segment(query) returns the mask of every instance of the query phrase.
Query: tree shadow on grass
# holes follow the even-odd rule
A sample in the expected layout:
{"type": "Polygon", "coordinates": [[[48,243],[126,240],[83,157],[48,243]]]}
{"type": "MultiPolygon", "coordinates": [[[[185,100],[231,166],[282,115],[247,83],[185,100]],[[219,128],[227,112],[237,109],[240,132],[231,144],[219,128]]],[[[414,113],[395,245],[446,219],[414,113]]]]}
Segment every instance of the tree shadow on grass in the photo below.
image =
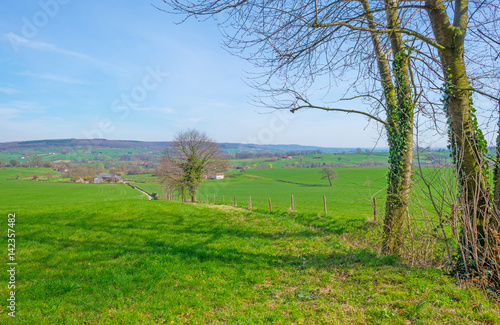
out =
{"type": "MultiPolygon", "coordinates": [[[[129,220],[99,218],[99,213],[86,214],[86,218],[78,219],[64,219],[59,223],[53,222],[49,227],[52,231],[43,231],[39,229],[32,229],[29,240],[33,246],[44,246],[50,245],[51,249],[42,259],[59,259],[65,256],[65,251],[71,251],[70,257],[65,258],[64,263],[79,263],[90,260],[104,263],[113,261],[122,257],[142,262],[150,260],[161,261],[168,267],[167,260],[188,261],[192,264],[199,264],[213,262],[226,266],[243,266],[250,271],[262,268],[278,268],[295,269],[322,268],[328,269],[356,265],[367,267],[383,265],[394,265],[398,260],[392,256],[381,257],[365,249],[350,249],[335,242],[328,242],[332,239],[327,231],[312,229],[287,229],[285,225],[282,232],[248,229],[237,224],[230,224],[230,220],[223,219],[215,221],[204,218],[195,211],[190,213],[173,211],[168,216],[168,221],[152,217],[146,219],[139,215],[137,224],[129,220]],[[305,239],[324,246],[321,250],[329,253],[313,253],[302,243],[305,239]],[[78,239],[69,239],[78,233],[78,239]],[[324,243],[322,237],[329,237],[324,243]],[[291,247],[295,253],[291,254],[291,247]]],[[[327,225],[332,228],[339,227],[343,224],[336,220],[329,220],[327,225]]],[[[44,225],[33,218],[32,225],[44,225]]],[[[40,214],[40,220],[44,220],[50,216],[40,214]]]]}
{"type": "Polygon", "coordinates": [[[325,215],[306,213],[308,214],[293,214],[291,215],[297,223],[308,226],[312,226],[323,230],[329,233],[339,235],[346,233],[359,232],[363,231],[366,227],[366,218],[362,217],[363,218],[349,219],[342,219],[331,215],[323,216],[325,215]]]}

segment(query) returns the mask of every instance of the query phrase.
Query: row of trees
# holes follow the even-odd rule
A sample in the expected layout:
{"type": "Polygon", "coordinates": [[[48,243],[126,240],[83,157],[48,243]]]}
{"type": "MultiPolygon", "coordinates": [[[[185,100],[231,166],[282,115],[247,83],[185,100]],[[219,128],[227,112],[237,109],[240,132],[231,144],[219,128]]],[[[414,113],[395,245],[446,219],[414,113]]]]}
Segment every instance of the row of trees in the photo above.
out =
{"type": "Polygon", "coordinates": [[[34,156],[32,159],[28,160],[24,160],[21,162],[15,159],[11,159],[9,162],[5,163],[1,161],[0,162],[0,167],[39,167],[52,168],[54,165],[52,161],[44,161],[42,157],[38,156],[34,156]]]}
{"type": "MultiPolygon", "coordinates": [[[[277,156],[282,156],[283,154],[282,153],[270,152],[238,152],[234,154],[234,158],[239,159],[246,159],[267,158],[277,158],[277,156]]],[[[289,151],[284,153],[284,155],[289,156],[298,156],[318,154],[324,153],[320,150],[302,150],[300,151],[289,151]]],[[[361,150],[360,148],[357,149],[361,150]]]]}
{"type": "Polygon", "coordinates": [[[252,77],[253,86],[265,95],[260,101],[268,106],[293,111],[312,109],[361,114],[383,126],[390,149],[390,167],[384,223],[383,253],[400,253],[403,248],[403,234],[408,215],[411,190],[414,137],[422,135],[422,127],[427,125],[437,132],[447,131],[454,162],[458,203],[462,227],[462,260],[478,272],[493,275],[494,281],[500,282],[500,258],[495,251],[495,236],[499,230],[500,186],[500,160],[496,159],[496,170],[493,182],[488,180],[486,150],[487,144],[475,113],[472,99],[479,96],[494,103],[482,112],[500,105],[498,68],[500,52],[499,4],[491,1],[459,0],[387,0],[381,1],[359,0],[305,0],[295,1],[261,0],[234,1],[230,0],[188,1],[166,0],[168,11],[197,18],[218,17],[229,49],[262,69],[261,79],[252,77]],[[319,83],[328,93],[334,81],[350,82],[349,91],[340,100],[361,98],[370,109],[365,111],[333,106],[309,95],[309,90],[319,83]],[[328,87],[324,87],[324,80],[331,82],[328,87]]]}
{"type": "Polygon", "coordinates": [[[155,169],[140,166],[136,164],[126,164],[122,162],[108,162],[104,163],[99,163],[95,165],[75,164],[66,163],[59,166],[62,173],[64,177],[79,178],[91,177],[97,174],[102,173],[108,173],[112,175],[116,175],[120,176],[125,175],[134,175],[152,173],[155,169]]]}

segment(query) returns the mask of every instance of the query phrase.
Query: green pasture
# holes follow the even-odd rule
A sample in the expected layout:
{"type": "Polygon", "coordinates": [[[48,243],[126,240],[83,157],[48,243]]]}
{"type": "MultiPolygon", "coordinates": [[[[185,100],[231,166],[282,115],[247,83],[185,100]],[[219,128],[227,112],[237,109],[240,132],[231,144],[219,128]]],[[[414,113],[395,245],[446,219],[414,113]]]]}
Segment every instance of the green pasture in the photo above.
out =
{"type": "MultiPolygon", "coordinates": [[[[285,213],[291,212],[291,200],[293,195],[294,205],[294,212],[302,216],[314,217],[314,224],[336,231],[342,231],[350,227],[359,227],[374,216],[373,199],[377,200],[377,216],[382,217],[384,213],[387,184],[386,176],[389,168],[383,167],[339,167],[335,169],[337,173],[337,179],[333,181],[333,186],[329,186],[328,180],[321,180],[321,168],[284,168],[262,169],[248,169],[243,173],[238,170],[232,170],[226,173],[226,178],[222,180],[204,180],[197,194],[197,200],[202,203],[233,205],[236,197],[236,207],[248,208],[251,199],[253,211],[269,211],[269,199],[271,199],[272,212],[285,213]],[[328,218],[316,218],[324,215],[324,207],[323,196],[326,200],[328,218]]],[[[422,208],[430,214],[435,214],[428,198],[424,184],[416,175],[413,195],[415,199],[410,207],[413,217],[422,214],[422,208]]],[[[163,198],[163,187],[158,178],[149,174],[129,175],[125,178],[131,183],[149,192],[159,193],[163,198]]],[[[447,168],[425,167],[422,171],[434,185],[433,192],[439,189],[443,180],[443,175],[447,174],[447,168]]],[[[452,182],[452,178],[450,174],[447,181],[452,182]]]]}
{"type": "Polygon", "coordinates": [[[159,181],[159,178],[150,174],[138,174],[136,175],[125,175],[124,177],[127,181],[141,183],[154,183],[159,181]]]}
{"type": "MultiPolygon", "coordinates": [[[[0,323],[7,324],[259,324],[492,324],[500,322],[500,306],[476,288],[465,285],[435,269],[410,267],[401,264],[395,256],[379,256],[369,248],[357,248],[342,238],[344,231],[331,231],[298,223],[295,217],[282,213],[271,213],[220,206],[146,200],[144,195],[123,184],[78,184],[8,179],[17,172],[0,168],[0,209],[4,222],[1,238],[4,248],[2,263],[7,271],[7,214],[16,213],[16,319],[9,317],[6,302],[9,296],[7,272],[0,272],[0,323]]],[[[345,171],[352,181],[341,181],[343,172],[339,171],[339,179],[333,188],[352,184],[354,193],[359,190],[353,184],[364,184],[368,174],[345,171]]],[[[247,178],[287,185],[299,185],[275,181],[272,177],[252,171],[245,176],[224,181],[245,182],[247,178]]],[[[343,213],[345,220],[358,220],[360,212],[349,206],[343,213]]],[[[371,186],[383,186],[383,170],[375,170],[371,186]]],[[[311,188],[313,174],[305,174],[292,179],[311,182],[305,188],[311,188]]],[[[341,215],[327,215],[322,220],[336,220],[341,215]]],[[[23,170],[27,178],[33,171],[23,170]]],[[[286,175],[275,175],[276,180],[286,175]]]]}
{"type": "Polygon", "coordinates": [[[37,181],[32,180],[32,176],[36,174],[43,178],[43,175],[49,172],[58,173],[45,168],[20,168],[12,169],[2,168],[0,171],[0,187],[2,203],[2,209],[18,208],[22,211],[30,211],[34,209],[40,209],[42,204],[53,205],[60,205],[107,201],[120,200],[125,198],[144,199],[148,199],[145,195],[124,184],[84,184],[52,181],[48,180],[44,181],[41,180],[37,181]],[[19,180],[15,179],[18,173],[23,178],[19,180]],[[28,202],[22,206],[20,202],[28,202]]]}
{"type": "MultiPolygon", "coordinates": [[[[0,160],[7,164],[12,158],[20,162],[29,161],[33,156],[38,155],[45,161],[67,160],[81,162],[82,160],[106,162],[107,161],[118,161],[123,156],[146,155],[153,159],[157,159],[162,156],[162,152],[158,150],[152,151],[146,148],[138,149],[94,148],[76,147],[63,149],[55,148],[45,148],[18,150],[14,149],[6,150],[0,152],[0,160]],[[20,159],[29,155],[30,158],[20,159]]],[[[388,152],[360,152],[358,153],[342,153],[292,156],[292,159],[286,159],[281,157],[285,154],[276,153],[275,157],[267,158],[235,159],[230,159],[231,164],[238,166],[268,168],[270,163],[275,168],[290,166],[296,166],[300,164],[304,166],[311,166],[312,163],[321,165],[332,164],[340,166],[356,166],[362,164],[369,166],[388,162],[388,152]]],[[[449,152],[432,151],[420,153],[418,157],[424,164],[432,162],[436,160],[449,161],[449,152]]],[[[417,154],[415,152],[415,162],[417,159],[417,154]]]]}
{"type": "MultiPolygon", "coordinates": [[[[281,158],[285,155],[276,154],[276,157],[272,158],[231,159],[230,162],[235,166],[240,166],[254,168],[269,168],[270,163],[274,169],[288,166],[301,166],[297,164],[305,166],[310,166],[313,164],[319,164],[320,166],[333,164],[337,166],[347,167],[364,165],[366,167],[375,166],[388,163],[389,152],[360,152],[358,153],[344,153],[326,154],[306,155],[292,156],[292,159],[281,158]]],[[[449,161],[450,157],[449,152],[433,151],[429,152],[422,152],[418,155],[415,153],[414,161],[420,160],[421,164],[427,164],[439,161],[449,161]]]]}
{"type": "Polygon", "coordinates": [[[284,213],[290,211],[292,195],[294,200],[294,212],[305,214],[324,215],[323,195],[326,197],[328,219],[324,219],[322,223],[332,223],[331,227],[338,226],[339,222],[346,222],[361,225],[369,218],[373,217],[372,199],[376,197],[381,213],[385,202],[386,174],[388,168],[336,168],[338,179],[333,182],[333,186],[329,186],[328,180],[321,180],[321,168],[306,168],[302,169],[250,169],[234,178],[227,178],[223,180],[210,180],[203,182],[198,196],[203,203],[208,199],[209,203],[214,203],[214,195],[216,204],[222,204],[223,195],[225,204],[233,205],[235,196],[238,207],[248,207],[251,196],[252,208],[264,211],[269,211],[269,199],[271,199],[272,211],[284,213]]]}
{"type": "Polygon", "coordinates": [[[387,163],[388,159],[388,152],[383,152],[365,153],[349,153],[327,154],[308,155],[292,156],[292,159],[280,158],[286,155],[276,154],[276,158],[261,158],[239,159],[231,159],[230,162],[236,166],[259,167],[267,168],[270,163],[274,168],[286,166],[295,166],[295,163],[299,163],[305,165],[309,165],[313,163],[328,164],[333,164],[345,166],[351,166],[361,162],[372,161],[384,163],[387,163]]]}
{"type": "Polygon", "coordinates": [[[7,164],[13,158],[21,163],[25,161],[30,161],[33,156],[38,155],[45,161],[67,160],[71,161],[75,160],[79,162],[83,159],[87,160],[108,161],[118,161],[121,156],[128,155],[148,154],[149,156],[158,157],[162,156],[160,151],[151,153],[149,149],[133,149],[97,148],[99,147],[94,148],[78,147],[61,149],[59,148],[52,148],[47,148],[32,149],[16,150],[15,149],[2,151],[0,153],[0,160],[7,164]],[[21,157],[25,157],[30,155],[30,158],[21,159],[21,157]]]}
{"type": "Polygon", "coordinates": [[[47,174],[51,174],[55,177],[59,177],[59,172],[53,170],[48,168],[24,168],[19,167],[19,168],[0,168],[1,174],[1,179],[3,180],[14,179],[18,177],[25,179],[31,179],[35,174],[42,178],[47,174]]]}

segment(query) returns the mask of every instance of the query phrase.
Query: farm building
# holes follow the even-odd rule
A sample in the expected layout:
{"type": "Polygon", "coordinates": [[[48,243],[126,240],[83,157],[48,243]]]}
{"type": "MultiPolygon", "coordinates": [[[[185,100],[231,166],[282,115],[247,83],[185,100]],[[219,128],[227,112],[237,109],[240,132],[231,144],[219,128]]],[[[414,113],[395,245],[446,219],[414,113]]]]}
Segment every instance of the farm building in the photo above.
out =
{"type": "Polygon", "coordinates": [[[115,183],[124,181],[123,177],[122,177],[115,175],[110,175],[106,173],[100,173],[93,178],[93,183],[99,184],[100,183],[108,183],[113,182],[115,183]]]}
{"type": "Polygon", "coordinates": [[[224,179],[224,174],[222,173],[217,173],[211,177],[213,178],[211,179],[224,179]]]}

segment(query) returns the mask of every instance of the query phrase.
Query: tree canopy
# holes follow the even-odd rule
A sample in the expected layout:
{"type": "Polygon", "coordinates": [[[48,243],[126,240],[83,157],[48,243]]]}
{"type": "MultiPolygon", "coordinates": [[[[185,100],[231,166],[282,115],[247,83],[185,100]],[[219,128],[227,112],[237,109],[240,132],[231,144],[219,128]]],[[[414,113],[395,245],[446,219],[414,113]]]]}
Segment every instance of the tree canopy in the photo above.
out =
{"type": "Polygon", "coordinates": [[[196,202],[196,192],[201,183],[202,179],[209,177],[219,171],[223,171],[228,168],[227,159],[216,143],[203,132],[193,129],[177,133],[171,145],[165,149],[165,153],[160,166],[160,174],[165,184],[167,195],[176,189],[182,196],[184,201],[189,194],[192,202],[196,202]]]}

